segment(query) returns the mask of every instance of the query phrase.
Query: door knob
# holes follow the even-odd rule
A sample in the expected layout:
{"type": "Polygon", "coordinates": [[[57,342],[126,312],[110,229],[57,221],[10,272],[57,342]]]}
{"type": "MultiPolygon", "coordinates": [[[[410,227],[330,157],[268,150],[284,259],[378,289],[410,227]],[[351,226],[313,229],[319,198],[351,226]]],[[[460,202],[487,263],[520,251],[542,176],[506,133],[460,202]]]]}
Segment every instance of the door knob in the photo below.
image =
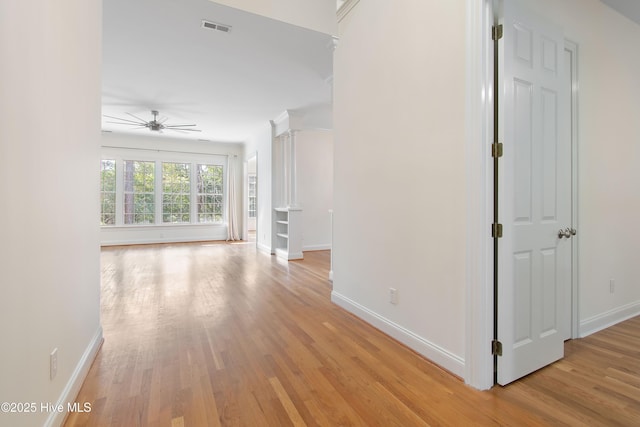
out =
{"type": "Polygon", "coordinates": [[[569,228],[567,228],[563,230],[561,228],[558,232],[558,238],[561,239],[564,237],[569,238],[572,236],[572,230],[569,228]]]}
{"type": "Polygon", "coordinates": [[[577,230],[573,228],[571,228],[570,231],[571,235],[573,236],[577,234],[577,230]]]}

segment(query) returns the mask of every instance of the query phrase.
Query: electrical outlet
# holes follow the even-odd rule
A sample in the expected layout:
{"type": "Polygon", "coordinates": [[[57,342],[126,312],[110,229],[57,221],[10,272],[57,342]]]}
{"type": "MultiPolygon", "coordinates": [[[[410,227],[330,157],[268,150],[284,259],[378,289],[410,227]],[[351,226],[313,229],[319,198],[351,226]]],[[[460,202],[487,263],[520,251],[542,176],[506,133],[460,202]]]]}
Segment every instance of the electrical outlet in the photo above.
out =
{"type": "Polygon", "coordinates": [[[610,293],[613,294],[615,291],[615,281],[614,279],[610,279],[609,285],[610,289],[610,293]]]}
{"type": "Polygon", "coordinates": [[[56,377],[57,373],[58,365],[58,349],[56,348],[51,352],[50,357],[50,379],[52,380],[56,377]]]}
{"type": "Polygon", "coordinates": [[[397,289],[393,288],[389,288],[389,302],[392,304],[397,304],[398,302],[398,293],[397,289]]]}

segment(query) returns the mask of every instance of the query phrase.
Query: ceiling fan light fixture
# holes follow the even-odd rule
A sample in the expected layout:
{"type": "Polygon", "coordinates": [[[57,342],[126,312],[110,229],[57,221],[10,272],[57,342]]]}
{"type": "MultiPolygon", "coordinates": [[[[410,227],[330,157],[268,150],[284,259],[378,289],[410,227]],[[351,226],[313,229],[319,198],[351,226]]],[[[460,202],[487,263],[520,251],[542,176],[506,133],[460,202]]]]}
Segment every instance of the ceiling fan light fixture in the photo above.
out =
{"type": "Polygon", "coordinates": [[[157,121],[157,117],[160,113],[156,110],[152,110],[151,112],[153,116],[154,117],[152,121],[148,122],[147,121],[146,127],[147,127],[152,131],[160,131],[166,127],[161,123],[157,121]]]}
{"type": "Polygon", "coordinates": [[[151,114],[153,115],[153,119],[149,121],[146,121],[130,113],[126,113],[137,120],[124,119],[112,116],[104,115],[104,117],[116,120],[119,122],[106,122],[109,123],[122,125],[135,126],[134,128],[148,128],[150,131],[161,132],[165,130],[201,132],[201,130],[191,128],[197,124],[192,124],[164,125],[165,119],[158,121],[159,112],[156,110],[151,110],[151,114]]]}

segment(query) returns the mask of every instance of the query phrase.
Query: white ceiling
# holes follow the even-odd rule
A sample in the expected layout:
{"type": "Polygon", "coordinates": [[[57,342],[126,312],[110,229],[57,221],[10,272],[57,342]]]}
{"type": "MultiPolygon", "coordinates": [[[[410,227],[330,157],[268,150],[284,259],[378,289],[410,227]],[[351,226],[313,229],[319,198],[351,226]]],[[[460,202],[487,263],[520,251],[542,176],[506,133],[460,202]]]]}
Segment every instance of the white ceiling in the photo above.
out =
{"type": "MultiPolygon", "coordinates": [[[[204,0],[105,0],[103,4],[103,114],[131,119],[126,112],[151,121],[151,110],[159,110],[162,117],[168,118],[166,124],[194,123],[203,132],[185,132],[165,131],[154,135],[228,142],[242,142],[251,136],[257,128],[286,110],[311,113],[328,122],[331,110],[332,44],[331,36],[283,23],[204,0]],[[201,28],[202,19],[229,25],[233,28],[228,34],[201,28]]],[[[601,0],[606,4],[640,24],[640,0],[601,0]]],[[[109,123],[103,117],[103,130],[150,134],[148,129],[132,130],[128,127],[109,123]]]]}
{"type": "MultiPolygon", "coordinates": [[[[195,123],[202,132],[175,132],[165,130],[161,136],[167,136],[227,142],[242,142],[252,135],[258,126],[262,126],[285,110],[306,111],[330,117],[332,66],[332,40],[331,36],[244,12],[205,0],[105,0],[103,7],[103,114],[131,119],[126,112],[151,121],[151,110],[158,110],[161,116],[168,118],[166,124],[195,123]],[[200,28],[203,19],[232,26],[231,33],[200,28]]],[[[128,126],[105,123],[111,120],[103,118],[103,130],[151,134],[148,129],[131,130],[128,126]]]]}
{"type": "Polygon", "coordinates": [[[640,24],[640,0],[601,0],[601,1],[625,16],[639,24],[640,24]]]}

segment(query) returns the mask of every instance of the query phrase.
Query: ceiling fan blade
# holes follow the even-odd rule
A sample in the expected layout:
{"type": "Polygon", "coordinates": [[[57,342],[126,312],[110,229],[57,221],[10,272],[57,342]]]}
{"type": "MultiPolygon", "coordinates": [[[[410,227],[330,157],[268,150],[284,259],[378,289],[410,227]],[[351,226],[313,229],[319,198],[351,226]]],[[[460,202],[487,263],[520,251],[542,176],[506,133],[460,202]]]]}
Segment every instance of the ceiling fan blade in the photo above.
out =
{"type": "Polygon", "coordinates": [[[104,123],[108,123],[122,125],[126,125],[135,126],[146,127],[146,124],[144,123],[138,123],[134,122],[128,123],[119,122],[107,121],[104,123]]]}
{"type": "MultiPolygon", "coordinates": [[[[105,117],[117,120],[121,120],[121,121],[133,123],[138,124],[146,124],[146,122],[145,121],[141,121],[139,122],[127,119],[125,119],[117,117],[105,115],[102,116],[105,117]]],[[[124,124],[126,123],[121,123],[124,124]]]]}
{"type": "Polygon", "coordinates": [[[165,128],[180,127],[185,127],[198,126],[195,124],[177,124],[175,125],[165,125],[165,128]]]}
{"type": "Polygon", "coordinates": [[[193,129],[175,128],[165,127],[165,129],[175,131],[189,131],[196,132],[200,132],[202,131],[197,129],[193,129]]]}
{"type": "Polygon", "coordinates": [[[126,114],[127,114],[137,119],[138,120],[142,121],[143,123],[147,123],[147,121],[136,116],[132,114],[127,112],[126,114]]]}

